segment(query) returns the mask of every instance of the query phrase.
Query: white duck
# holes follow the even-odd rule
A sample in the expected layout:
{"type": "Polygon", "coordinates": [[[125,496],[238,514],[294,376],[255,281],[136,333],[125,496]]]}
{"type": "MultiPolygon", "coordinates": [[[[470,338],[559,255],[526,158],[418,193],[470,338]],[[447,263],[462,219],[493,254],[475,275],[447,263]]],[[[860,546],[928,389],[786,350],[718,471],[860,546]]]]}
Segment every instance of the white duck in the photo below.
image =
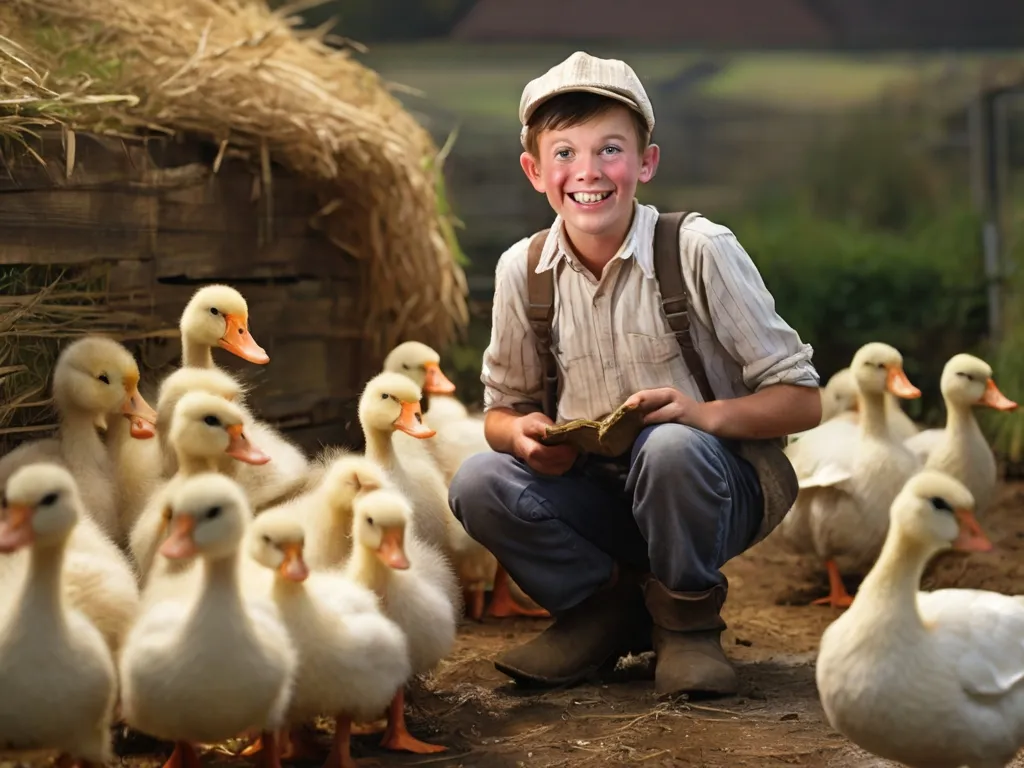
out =
{"type": "Polygon", "coordinates": [[[122,713],[127,724],[146,734],[176,742],[175,750],[165,767],[195,766],[199,761],[192,744],[222,741],[249,730],[261,730],[267,749],[264,757],[271,765],[280,766],[275,732],[283,723],[299,658],[270,598],[242,597],[240,550],[252,512],[240,485],[220,474],[206,473],[188,478],[170,495],[171,533],[159,549],[164,558],[202,560],[202,577],[197,590],[184,590],[143,610],[125,643],[119,665],[122,688],[122,713]]]}
{"type": "MultiPolygon", "coordinates": [[[[383,488],[358,494],[353,503],[353,552],[344,573],[354,581],[373,590],[381,598],[385,614],[397,623],[408,637],[413,675],[430,672],[454,647],[460,606],[457,581],[447,561],[436,549],[419,540],[409,526],[413,511],[407,499],[395,489],[383,488]]],[[[408,734],[404,717],[404,689],[400,688],[395,694],[388,712],[388,726],[381,745],[389,749],[423,753],[444,752],[446,747],[425,743],[408,734]]]]}
{"type": "Polygon", "coordinates": [[[966,485],[974,497],[977,512],[981,513],[988,509],[994,495],[997,483],[997,468],[994,455],[974,416],[973,406],[980,405],[1003,411],[1013,411],[1018,405],[1003,395],[992,378],[992,369],[985,361],[971,355],[959,354],[951,358],[944,368],[940,385],[947,411],[947,422],[944,429],[925,430],[905,441],[905,445],[923,461],[926,467],[947,473],[966,485]]]}
{"type": "Polygon", "coordinates": [[[243,413],[235,404],[205,392],[197,391],[182,396],[172,414],[168,426],[170,444],[177,454],[178,471],[152,494],[131,532],[129,546],[148,594],[151,581],[158,579],[160,574],[178,572],[183,563],[191,566],[192,561],[156,560],[156,552],[165,536],[169,519],[168,499],[187,478],[208,471],[217,471],[228,476],[234,476],[243,464],[262,464],[271,460],[249,441],[244,432],[243,413]]]}
{"type": "MultiPolygon", "coordinates": [[[[384,360],[383,370],[405,375],[421,388],[424,422],[437,433],[426,444],[441,470],[448,485],[463,461],[471,455],[492,450],[485,437],[483,417],[476,415],[471,416],[454,395],[455,386],[445,375],[440,366],[440,356],[434,349],[420,342],[410,341],[397,345],[384,360]]],[[[520,606],[513,597],[511,589],[513,583],[502,565],[482,546],[459,542],[466,551],[457,564],[462,582],[471,586],[466,595],[470,616],[479,620],[483,614],[484,584],[493,583],[493,592],[486,614],[498,618],[516,615],[547,618],[550,614],[546,610],[520,606]]]]}
{"type": "Polygon", "coordinates": [[[113,757],[110,732],[117,691],[116,671],[112,655],[99,630],[81,613],[68,605],[63,586],[65,551],[72,532],[83,513],[76,482],[67,470],[54,464],[39,463],[22,467],[12,474],[6,486],[4,506],[0,514],[0,558],[27,551],[29,562],[27,575],[20,590],[5,593],[0,602],[0,745],[15,750],[58,750],[72,760],[101,765],[113,757]]]}
{"type": "Polygon", "coordinates": [[[809,431],[802,439],[786,448],[799,480],[799,492],[793,507],[779,526],[777,535],[789,548],[802,553],[813,553],[827,564],[831,595],[815,602],[844,608],[852,601],[843,584],[840,573],[865,573],[877,556],[888,529],[888,507],[907,479],[920,468],[916,457],[889,433],[886,421],[885,394],[889,392],[903,398],[920,397],[920,391],[910,383],[903,371],[901,354],[890,345],[874,342],[861,346],[850,365],[857,384],[861,418],[858,426],[834,419],[809,431]]]}
{"type": "MultiPolygon", "coordinates": [[[[298,652],[299,662],[293,694],[286,718],[292,728],[325,712],[335,717],[334,743],[324,768],[351,768],[350,739],[352,723],[372,720],[381,714],[411,675],[408,641],[398,625],[382,613],[377,595],[337,573],[310,572],[302,557],[305,537],[301,524],[284,515],[269,512],[256,518],[249,533],[249,552],[253,559],[274,574],[269,590],[298,652]]],[[[303,732],[292,730],[291,743],[296,743],[303,732]]]]}
{"type": "Polygon", "coordinates": [[[926,564],[942,550],[985,551],[992,548],[974,518],[972,494],[959,481],[931,469],[914,476],[892,503],[892,523],[880,557],[863,582],[850,609],[828,627],[822,637],[816,668],[818,691],[829,723],[857,745],[879,756],[916,768],[995,768],[1008,765],[1024,743],[1024,603],[1021,598],[980,590],[946,589],[928,593],[917,591],[926,564]]]}
{"type": "Polygon", "coordinates": [[[132,419],[132,435],[143,439],[153,437],[156,414],[138,392],[139,369],[131,353],[115,340],[97,336],[89,336],[75,341],[61,351],[54,369],[52,393],[60,424],[56,438],[24,444],[0,459],[0,487],[17,467],[40,461],[54,461],[67,467],[75,478],[86,511],[113,540],[120,539],[114,467],[111,457],[96,428],[96,420],[102,415],[132,419]]]}
{"type": "MultiPolygon", "coordinates": [[[[859,415],[856,382],[849,367],[838,370],[819,391],[822,403],[822,411],[821,424],[836,418],[856,425],[859,421],[859,415]]],[[[906,440],[919,432],[919,428],[901,408],[899,398],[887,392],[885,397],[886,419],[889,430],[895,439],[906,440]]],[[[792,442],[806,434],[806,431],[790,437],[792,442]]]]}
{"type": "MultiPolygon", "coordinates": [[[[183,367],[209,369],[214,367],[212,348],[216,346],[252,363],[267,364],[270,356],[254,341],[248,327],[249,314],[246,299],[236,290],[226,285],[214,284],[198,289],[184,309],[180,319],[183,367]]],[[[310,463],[300,448],[266,423],[252,417],[247,428],[249,435],[274,461],[270,472],[254,472],[251,477],[239,477],[257,511],[282,501],[305,488],[310,463]]]]}
{"type": "Polygon", "coordinates": [[[447,488],[436,464],[420,442],[435,435],[435,430],[424,426],[420,404],[421,391],[417,385],[403,375],[385,372],[374,377],[365,386],[359,402],[358,415],[366,443],[366,456],[382,466],[396,486],[410,498],[414,512],[413,524],[417,536],[446,554],[452,552],[454,528],[461,528],[451,512],[447,498],[447,488]],[[402,443],[403,435],[411,436],[402,443]]]}
{"type": "Polygon", "coordinates": [[[342,454],[325,468],[323,479],[312,490],[262,513],[261,517],[272,514],[286,516],[298,523],[305,530],[304,555],[305,562],[316,571],[341,568],[348,559],[352,550],[352,503],[358,493],[390,485],[383,468],[375,462],[359,454],[342,454]]]}

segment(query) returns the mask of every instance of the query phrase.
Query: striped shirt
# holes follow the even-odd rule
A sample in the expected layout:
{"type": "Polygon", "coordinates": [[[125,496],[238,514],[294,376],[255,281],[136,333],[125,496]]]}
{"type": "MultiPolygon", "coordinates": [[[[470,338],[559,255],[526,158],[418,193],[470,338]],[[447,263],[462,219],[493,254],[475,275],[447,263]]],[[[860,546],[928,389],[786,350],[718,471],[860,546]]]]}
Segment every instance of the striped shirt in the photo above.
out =
{"type": "MultiPolygon", "coordinates": [[[[554,270],[556,282],[551,343],[562,380],[557,422],[579,418],[601,419],[638,390],[671,386],[700,401],[702,397],[664,314],[654,270],[653,240],[657,209],[636,203],[632,225],[620,249],[598,279],[578,261],[565,237],[560,217],[556,218],[544,245],[538,272],[554,270]]],[[[811,361],[813,350],[776,312],[774,302],[752,260],[729,229],[691,213],[680,228],[682,271],[691,299],[691,332],[717,399],[736,398],[779,383],[818,387],[820,381],[811,361]]],[[[484,408],[509,407],[524,411],[539,409],[542,392],[542,368],[527,315],[527,256],[529,237],[516,243],[501,256],[496,269],[491,338],[484,355],[481,379],[485,386],[484,408]]]]}

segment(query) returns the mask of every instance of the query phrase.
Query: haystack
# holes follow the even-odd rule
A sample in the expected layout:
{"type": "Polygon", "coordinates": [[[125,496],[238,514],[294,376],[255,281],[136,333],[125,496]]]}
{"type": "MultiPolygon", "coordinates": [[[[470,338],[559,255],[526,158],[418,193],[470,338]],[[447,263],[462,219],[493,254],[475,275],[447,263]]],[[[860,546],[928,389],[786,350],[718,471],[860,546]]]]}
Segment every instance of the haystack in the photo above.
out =
{"type": "MultiPolygon", "coordinates": [[[[319,31],[301,32],[288,9],[271,10],[262,0],[5,0],[0,13],[0,154],[33,156],[56,186],[52,146],[43,139],[59,130],[59,167],[70,181],[83,153],[83,136],[202,140],[213,148],[204,172],[215,176],[240,159],[254,169],[254,194],[262,200],[261,238],[273,239],[276,168],[302,180],[317,202],[307,221],[333,246],[339,259],[358,260],[358,285],[336,335],[363,338],[360,359],[369,373],[391,345],[402,339],[419,339],[443,349],[467,323],[466,287],[441,179],[442,153],[374,73],[357,62],[349,51],[329,44],[319,31]]],[[[18,331],[24,348],[27,318],[44,307],[82,318],[45,319],[36,336],[66,336],[98,329],[132,338],[174,335],[168,318],[121,312],[114,320],[96,307],[118,304],[95,294],[106,284],[92,272],[48,266],[30,274],[4,267],[9,278],[23,283],[20,290],[5,290],[17,311],[0,320],[0,377],[26,365],[10,342],[18,331]],[[79,282],[63,294],[51,287],[45,302],[38,288],[60,283],[62,274],[79,282]]],[[[7,387],[6,400],[24,396],[31,386],[7,387]]],[[[24,263],[7,251],[0,242],[0,264],[24,263]]],[[[193,173],[195,164],[174,171],[193,173]]]]}

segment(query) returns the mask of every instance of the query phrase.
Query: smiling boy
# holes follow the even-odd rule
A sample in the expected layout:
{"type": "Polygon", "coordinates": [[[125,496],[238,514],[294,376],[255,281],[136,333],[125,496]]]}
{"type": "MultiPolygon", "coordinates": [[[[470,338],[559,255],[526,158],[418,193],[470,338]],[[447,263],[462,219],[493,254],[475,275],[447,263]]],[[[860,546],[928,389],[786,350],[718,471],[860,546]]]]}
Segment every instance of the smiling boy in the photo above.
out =
{"type": "Polygon", "coordinates": [[[771,532],[788,509],[796,493],[795,476],[775,439],[819,424],[821,411],[811,349],[780,316],[754,265],[731,231],[693,212],[684,217],[666,241],[657,210],[635,201],[636,186],[654,178],[661,150],[651,140],[655,115],[642,85],[628,64],[577,53],[525,86],[520,107],[523,171],[535,189],[545,195],[557,218],[550,230],[519,242],[501,256],[496,271],[492,334],[483,362],[487,439],[495,452],[470,456],[453,479],[449,498],[454,512],[470,534],[490,549],[527,594],[554,614],[555,622],[533,640],[500,656],[495,666],[521,684],[560,685],[575,683],[629,652],[656,651],[655,685],[658,693],[727,694],[737,691],[737,676],[721,648],[721,609],[728,587],[720,566],[771,532]],[[627,400],[645,414],[643,431],[619,462],[580,455],[571,447],[541,444],[546,426],[577,418],[601,419],[627,400]],[[551,281],[550,350],[557,362],[557,404],[545,397],[544,349],[536,299],[529,299],[537,280],[551,281]],[[673,269],[682,271],[682,296],[662,296],[656,271],[656,230],[672,250],[673,269]],[[690,328],[677,337],[662,301],[684,301],[690,328]]]}

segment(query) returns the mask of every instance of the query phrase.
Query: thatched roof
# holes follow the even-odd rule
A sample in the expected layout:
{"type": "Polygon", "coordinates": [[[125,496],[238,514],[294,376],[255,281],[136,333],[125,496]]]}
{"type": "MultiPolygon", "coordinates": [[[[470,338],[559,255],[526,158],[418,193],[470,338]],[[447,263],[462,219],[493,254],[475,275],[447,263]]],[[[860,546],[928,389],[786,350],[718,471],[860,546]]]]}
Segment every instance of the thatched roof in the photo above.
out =
{"type": "Polygon", "coordinates": [[[349,52],[326,44],[316,33],[300,33],[285,11],[272,12],[262,0],[4,0],[0,14],[0,137],[23,137],[54,120],[80,131],[189,134],[235,150],[247,151],[267,177],[272,160],[315,185],[322,206],[315,223],[335,245],[366,263],[363,319],[385,345],[397,339],[418,338],[443,347],[466,322],[465,277],[455,258],[458,249],[443,196],[438,148],[374,73],[354,60],[349,52]]]}

